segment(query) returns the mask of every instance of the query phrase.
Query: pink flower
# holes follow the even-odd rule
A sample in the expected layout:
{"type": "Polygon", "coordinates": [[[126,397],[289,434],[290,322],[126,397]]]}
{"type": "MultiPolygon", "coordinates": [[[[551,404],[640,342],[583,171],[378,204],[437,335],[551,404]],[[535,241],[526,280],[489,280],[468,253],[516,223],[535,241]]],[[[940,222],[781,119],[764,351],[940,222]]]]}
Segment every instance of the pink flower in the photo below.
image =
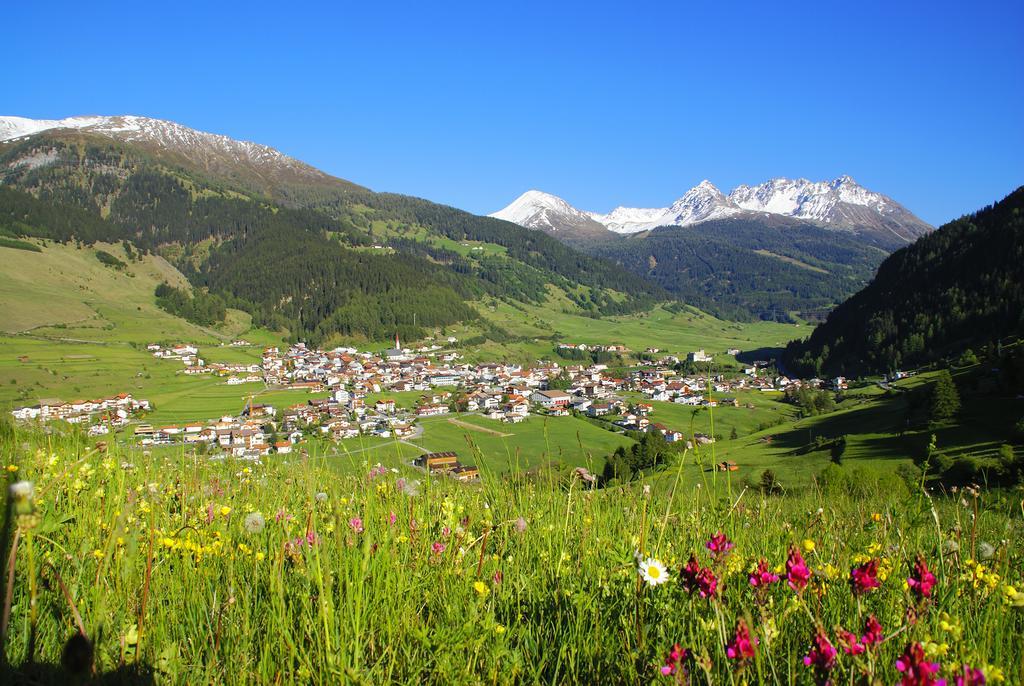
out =
{"type": "Polygon", "coordinates": [[[861,641],[855,633],[844,630],[839,632],[838,641],[844,652],[850,655],[860,655],[866,651],[866,646],[861,641]]]}
{"type": "Polygon", "coordinates": [[[882,626],[873,614],[866,619],[865,624],[864,633],[861,637],[861,642],[867,649],[881,644],[884,639],[884,631],[882,626]]]}
{"type": "Polygon", "coordinates": [[[397,520],[397,516],[395,512],[391,511],[388,518],[388,522],[389,526],[393,526],[396,522],[397,520]]]}
{"type": "Polygon", "coordinates": [[[985,686],[986,682],[986,678],[982,670],[976,668],[972,668],[965,664],[962,667],[961,673],[958,674],[955,679],[955,686],[985,686]]]}
{"type": "Polygon", "coordinates": [[[706,547],[710,552],[713,559],[718,560],[728,554],[731,549],[734,548],[734,543],[729,540],[723,533],[719,531],[706,543],[706,547]]]}
{"type": "Polygon", "coordinates": [[[678,643],[673,646],[670,652],[666,657],[663,665],[660,670],[662,675],[667,676],[677,676],[676,682],[685,683],[688,676],[688,671],[685,662],[690,658],[690,650],[684,649],[678,643]]]}
{"type": "Polygon", "coordinates": [[[360,534],[364,531],[363,522],[360,517],[354,517],[349,520],[349,526],[356,534],[360,534]]]}
{"type": "Polygon", "coordinates": [[[446,545],[439,541],[434,541],[431,547],[432,554],[436,556],[440,556],[446,549],[446,545]]]}
{"type": "Polygon", "coordinates": [[[936,577],[928,568],[926,561],[922,555],[917,554],[910,576],[907,580],[908,586],[916,598],[920,601],[931,597],[933,589],[936,584],[936,577]]]}
{"type": "Polygon", "coordinates": [[[858,566],[851,569],[849,582],[854,595],[863,595],[879,587],[881,583],[878,577],[878,568],[879,562],[875,559],[871,559],[866,562],[858,566]]]}
{"type": "Polygon", "coordinates": [[[206,513],[207,524],[211,523],[215,518],[215,512],[214,507],[212,503],[209,503],[207,509],[207,515],[206,513]]]}
{"type": "Polygon", "coordinates": [[[809,582],[811,572],[799,550],[794,546],[790,544],[786,565],[786,573],[788,585],[794,590],[800,593],[805,589],[809,582]]]}
{"type": "Polygon", "coordinates": [[[500,585],[503,581],[503,572],[499,569],[493,574],[492,579],[495,586],[500,585]]]}
{"type": "Polygon", "coordinates": [[[445,538],[449,538],[451,535],[451,531],[450,527],[446,526],[442,528],[442,537],[445,538]]]}
{"type": "Polygon", "coordinates": [[[771,571],[766,560],[762,558],[758,563],[757,569],[750,575],[749,579],[750,585],[756,588],[767,588],[770,584],[778,582],[780,577],[771,571]]]}
{"type": "Polygon", "coordinates": [[[717,592],[718,579],[710,568],[702,568],[693,554],[690,559],[680,572],[681,581],[684,588],[689,594],[698,593],[701,598],[713,597],[717,592]]]}
{"type": "Polygon", "coordinates": [[[812,642],[808,655],[804,657],[804,663],[814,669],[819,681],[825,681],[829,672],[835,667],[836,661],[837,651],[822,630],[818,630],[812,642]]]}
{"type": "Polygon", "coordinates": [[[920,643],[915,642],[908,645],[901,657],[896,660],[896,668],[902,675],[900,682],[901,686],[945,686],[945,680],[936,678],[941,666],[937,663],[926,661],[924,650],[920,643]]]}
{"type": "Polygon", "coordinates": [[[523,533],[527,528],[527,521],[521,516],[516,519],[515,526],[517,533],[523,533]]]}
{"type": "Polygon", "coordinates": [[[745,620],[740,619],[736,627],[734,637],[726,644],[726,654],[729,659],[736,660],[742,663],[750,660],[754,658],[758,641],[756,637],[752,637],[745,620]]]}

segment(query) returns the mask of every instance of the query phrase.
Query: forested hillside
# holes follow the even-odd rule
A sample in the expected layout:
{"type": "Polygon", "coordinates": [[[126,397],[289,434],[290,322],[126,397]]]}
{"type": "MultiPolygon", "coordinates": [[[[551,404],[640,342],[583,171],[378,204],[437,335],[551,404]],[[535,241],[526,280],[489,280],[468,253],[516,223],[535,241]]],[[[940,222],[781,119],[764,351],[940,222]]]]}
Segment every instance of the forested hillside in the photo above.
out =
{"type": "Polygon", "coordinates": [[[883,372],[923,364],[1010,337],[1024,335],[1024,186],[996,204],[952,222],[887,258],[870,284],[834,310],[806,341],[792,342],[785,352],[786,365],[796,372],[805,374],[883,372]]]}
{"type": "Polygon", "coordinates": [[[847,233],[827,230],[798,220],[767,217],[756,220],[737,218],[705,222],[691,227],[663,227],[611,243],[595,244],[590,251],[613,260],[630,271],[648,278],[682,300],[721,317],[737,320],[766,319],[790,323],[793,314],[812,319],[821,318],[833,306],[865,284],[885,255],[885,251],[847,233]]]}
{"type": "Polygon", "coordinates": [[[125,241],[145,252],[158,252],[171,260],[196,285],[216,295],[228,305],[253,313],[256,324],[288,329],[293,335],[317,342],[335,335],[387,338],[397,332],[405,338],[417,338],[425,328],[475,320],[477,313],[464,302],[487,295],[527,302],[545,299],[549,283],[563,289],[581,310],[595,316],[633,311],[668,296],[657,286],[634,277],[609,262],[581,254],[548,237],[511,224],[400,195],[378,194],[324,175],[316,184],[284,183],[265,196],[250,174],[242,181],[218,166],[216,175],[177,156],[81,133],[61,131],[0,144],[0,233],[7,237],[36,236],[63,242],[125,241]],[[421,240],[379,239],[372,228],[382,223],[414,225],[425,233],[421,240]],[[504,250],[462,255],[436,245],[436,241],[481,241],[504,250]]]}

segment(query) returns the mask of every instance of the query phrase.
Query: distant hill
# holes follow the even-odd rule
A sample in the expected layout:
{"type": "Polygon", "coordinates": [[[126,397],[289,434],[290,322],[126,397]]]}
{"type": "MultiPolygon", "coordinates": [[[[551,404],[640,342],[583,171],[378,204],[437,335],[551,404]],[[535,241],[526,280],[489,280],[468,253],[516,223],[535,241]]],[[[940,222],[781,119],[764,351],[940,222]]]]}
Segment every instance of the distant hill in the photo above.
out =
{"type": "Polygon", "coordinates": [[[402,195],[378,193],[329,175],[266,146],[197,131],[172,122],[124,116],[45,121],[0,117],[0,237],[38,236],[64,242],[127,242],[168,259],[196,286],[218,295],[231,307],[252,313],[255,324],[288,331],[315,343],[339,335],[384,340],[396,333],[413,340],[428,329],[476,319],[477,311],[467,303],[487,296],[532,303],[547,299],[551,285],[562,290],[580,312],[596,316],[634,311],[670,297],[662,289],[604,260],[585,255],[548,236],[512,224],[402,195]]]}
{"type": "Polygon", "coordinates": [[[886,258],[869,285],[835,309],[807,340],[790,343],[785,354],[785,365],[797,372],[809,374],[853,374],[887,371],[919,365],[1012,336],[1024,336],[1024,186],[996,204],[949,223],[886,258]]]}
{"type": "Polygon", "coordinates": [[[847,234],[829,231],[809,222],[773,215],[756,218],[741,216],[703,222],[689,227],[667,226],[621,238],[613,243],[594,244],[589,251],[614,261],[630,271],[650,279],[680,299],[722,318],[737,320],[764,319],[785,322],[792,321],[794,315],[811,320],[822,319],[832,307],[866,284],[887,252],[847,234]]]}

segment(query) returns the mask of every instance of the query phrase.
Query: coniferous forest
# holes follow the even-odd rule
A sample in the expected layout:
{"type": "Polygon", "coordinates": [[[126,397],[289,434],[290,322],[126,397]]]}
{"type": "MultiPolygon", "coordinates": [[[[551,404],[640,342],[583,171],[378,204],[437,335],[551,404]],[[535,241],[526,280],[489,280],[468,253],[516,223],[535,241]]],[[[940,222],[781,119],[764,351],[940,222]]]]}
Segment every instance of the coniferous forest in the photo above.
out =
{"type": "Polygon", "coordinates": [[[843,373],[885,372],[921,365],[961,353],[970,347],[998,346],[1000,339],[1024,335],[1024,186],[996,204],[949,223],[884,260],[871,284],[836,308],[808,339],[791,343],[785,353],[785,364],[796,373],[812,375],[843,373]]]}

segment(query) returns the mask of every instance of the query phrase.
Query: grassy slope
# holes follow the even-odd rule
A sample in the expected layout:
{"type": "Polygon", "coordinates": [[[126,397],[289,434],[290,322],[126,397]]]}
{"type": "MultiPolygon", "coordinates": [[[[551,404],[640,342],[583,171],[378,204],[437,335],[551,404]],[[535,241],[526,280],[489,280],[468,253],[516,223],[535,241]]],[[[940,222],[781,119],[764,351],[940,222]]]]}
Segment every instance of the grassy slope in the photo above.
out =
{"type": "MultiPolygon", "coordinates": [[[[143,349],[146,343],[187,341],[202,344],[202,355],[213,361],[238,362],[259,360],[259,348],[227,348],[220,345],[240,334],[256,344],[276,341],[271,333],[249,330],[250,320],[247,314],[232,310],[225,325],[217,330],[197,327],[156,307],[153,290],[162,281],[185,286],[184,277],[161,257],[148,256],[140,263],[129,262],[124,271],[102,265],[95,255],[95,249],[103,249],[128,263],[121,246],[103,245],[85,249],[50,243],[41,253],[0,248],[0,311],[5,312],[0,337],[0,408],[53,396],[68,400],[131,391],[158,404],[187,404],[202,412],[212,407],[196,400],[215,393],[215,380],[184,377],[179,363],[155,359],[143,349]]],[[[234,400],[216,406],[218,411],[237,411],[237,393],[234,400]]]]}

